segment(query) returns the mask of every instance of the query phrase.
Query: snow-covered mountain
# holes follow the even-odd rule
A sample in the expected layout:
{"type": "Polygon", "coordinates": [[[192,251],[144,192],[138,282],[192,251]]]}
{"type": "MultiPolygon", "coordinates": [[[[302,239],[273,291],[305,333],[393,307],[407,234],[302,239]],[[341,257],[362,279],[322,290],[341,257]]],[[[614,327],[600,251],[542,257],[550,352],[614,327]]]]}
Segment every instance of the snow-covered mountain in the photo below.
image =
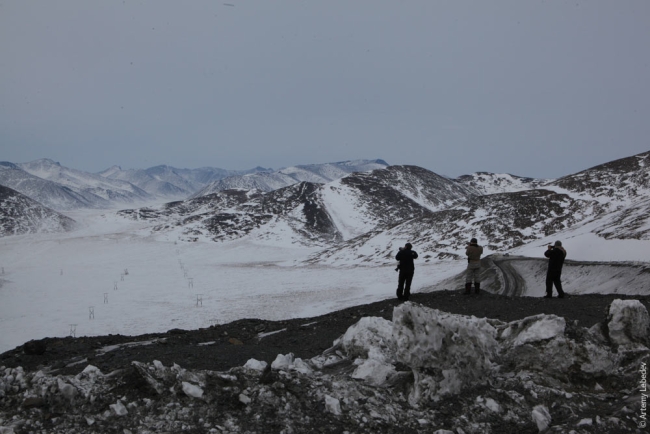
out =
{"type": "Polygon", "coordinates": [[[137,186],[148,193],[154,196],[172,199],[181,199],[187,197],[195,190],[196,186],[176,174],[173,169],[166,166],[159,168],[161,169],[150,174],[149,170],[135,169],[123,170],[118,166],[113,166],[97,174],[106,178],[125,181],[137,186]]]}
{"type": "Polygon", "coordinates": [[[116,203],[134,204],[153,199],[150,194],[130,183],[120,180],[107,178],[102,176],[65,167],[60,164],[49,159],[42,159],[16,165],[30,174],[45,180],[51,181],[68,188],[83,196],[92,207],[106,207],[116,203]]]}
{"type": "Polygon", "coordinates": [[[354,172],[364,172],[387,167],[388,165],[385,161],[378,159],[376,160],[356,160],[331,163],[293,166],[272,172],[260,172],[228,177],[211,183],[196,193],[193,197],[207,195],[221,190],[236,189],[270,191],[304,181],[315,183],[326,183],[342,177],[354,172]]]}
{"type": "Polygon", "coordinates": [[[125,211],[124,215],[148,214],[156,219],[155,230],[172,230],[191,240],[208,239],[222,241],[242,238],[283,240],[305,245],[319,245],[322,249],[311,256],[308,262],[334,265],[351,263],[377,265],[391,261],[397,247],[407,241],[416,244],[423,260],[463,257],[466,241],[475,236],[490,252],[506,252],[560,233],[568,237],[572,231],[586,229],[597,236],[609,239],[647,239],[650,235],[650,201],[648,152],[599,166],[556,180],[538,180],[503,175],[477,174],[452,180],[415,166],[391,166],[363,173],[354,173],[324,184],[301,183],[267,192],[258,190],[222,193],[202,197],[202,211],[193,211],[196,201],[155,211],[125,211]],[[224,196],[241,198],[238,204],[222,201],[224,196]],[[480,193],[501,190],[505,192],[487,194],[480,193]],[[211,206],[211,201],[227,206],[211,206]]]}
{"type": "Polygon", "coordinates": [[[473,196],[472,191],[463,186],[427,170],[414,166],[391,166],[364,173],[353,173],[341,179],[325,184],[302,182],[268,192],[237,190],[226,190],[153,209],[128,210],[120,211],[121,215],[137,219],[151,219],[155,222],[154,231],[169,230],[180,230],[183,236],[195,240],[205,237],[217,241],[230,240],[248,236],[260,239],[290,239],[292,243],[312,245],[330,246],[373,230],[384,230],[409,219],[429,215],[433,211],[466,201],[473,196]]]}
{"type": "Polygon", "coordinates": [[[11,188],[40,203],[50,208],[60,210],[69,210],[85,208],[92,208],[107,203],[100,198],[91,197],[55,182],[46,180],[33,175],[23,170],[14,163],[0,162],[0,185],[11,188]]]}
{"type": "Polygon", "coordinates": [[[270,170],[259,167],[250,170],[238,171],[206,167],[195,169],[181,169],[165,165],[161,165],[145,169],[135,169],[123,170],[118,166],[113,166],[99,173],[99,175],[109,178],[123,180],[135,185],[150,194],[159,198],[170,199],[184,199],[203,188],[208,184],[230,176],[239,176],[251,173],[266,172],[270,170]]]}
{"type": "MultiPolygon", "coordinates": [[[[631,239],[648,240],[650,235],[650,191],[647,186],[650,175],[649,152],[594,167],[559,180],[542,183],[531,189],[475,197],[467,202],[407,221],[389,229],[369,232],[349,241],[333,246],[314,255],[310,262],[345,263],[353,258],[360,263],[380,263],[391,256],[396,247],[391,240],[409,241],[416,245],[424,258],[463,258],[466,241],[475,236],[492,252],[507,252],[512,249],[560,233],[566,238],[574,232],[587,230],[597,236],[609,239],[631,239]]],[[[471,185],[480,190],[486,187],[471,185]]]]}
{"type": "Polygon", "coordinates": [[[618,210],[650,197],[650,151],[643,153],[609,162],[544,184],[543,188],[550,189],[560,192],[565,192],[579,198],[598,201],[610,210],[618,210]]]}
{"type": "Polygon", "coordinates": [[[60,232],[72,230],[75,226],[75,221],[42,205],[41,204],[10,188],[0,185],[0,236],[27,234],[30,233],[45,233],[60,232]]]}

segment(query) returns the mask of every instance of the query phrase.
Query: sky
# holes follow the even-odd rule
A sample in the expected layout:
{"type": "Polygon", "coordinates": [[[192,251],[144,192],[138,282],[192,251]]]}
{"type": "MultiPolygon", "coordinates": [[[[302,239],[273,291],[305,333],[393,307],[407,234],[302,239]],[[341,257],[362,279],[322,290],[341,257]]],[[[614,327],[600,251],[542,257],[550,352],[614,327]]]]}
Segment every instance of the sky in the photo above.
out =
{"type": "Polygon", "coordinates": [[[315,2],[278,0],[170,1],[0,0],[0,160],[19,163],[47,157],[73,168],[96,173],[115,164],[127,170],[164,164],[188,168],[209,166],[237,170],[261,166],[277,169],[293,165],[380,158],[391,164],[413,164],[450,177],[483,171],[553,179],[613,160],[650,150],[650,2],[643,0],[542,1],[332,0],[315,2]]]}

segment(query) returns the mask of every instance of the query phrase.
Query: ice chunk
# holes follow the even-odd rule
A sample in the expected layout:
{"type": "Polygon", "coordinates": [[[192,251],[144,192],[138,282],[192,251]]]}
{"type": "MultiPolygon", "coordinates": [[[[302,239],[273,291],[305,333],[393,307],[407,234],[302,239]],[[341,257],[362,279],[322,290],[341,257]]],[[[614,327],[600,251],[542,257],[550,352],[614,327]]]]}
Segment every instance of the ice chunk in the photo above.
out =
{"type": "Polygon", "coordinates": [[[337,399],[328,395],[325,395],[325,403],[326,411],[327,411],[335,415],[341,415],[342,413],[340,405],[340,401],[337,399]]]}
{"type": "Polygon", "coordinates": [[[646,308],[639,300],[623,300],[617,299],[610,304],[608,316],[608,323],[609,335],[612,342],[619,345],[624,345],[636,342],[647,343],[648,337],[648,328],[650,324],[650,317],[646,308]]]}
{"type": "Polygon", "coordinates": [[[566,323],[564,318],[553,315],[540,314],[509,323],[508,327],[502,332],[500,338],[514,346],[518,346],[534,342],[551,339],[559,336],[563,336],[565,331],[566,323]]]}
{"type": "Polygon", "coordinates": [[[378,386],[383,384],[396,373],[395,368],[391,365],[383,363],[374,359],[370,359],[366,360],[363,360],[350,377],[357,379],[363,380],[373,385],[378,386]]]}
{"type": "Polygon", "coordinates": [[[291,369],[306,375],[310,375],[314,372],[313,371],[309,365],[304,361],[300,358],[296,358],[290,366],[290,370],[291,369]]]}
{"type": "Polygon", "coordinates": [[[538,405],[533,408],[532,415],[533,420],[537,425],[539,431],[541,432],[547,429],[550,424],[551,420],[552,420],[549,412],[547,407],[543,405],[538,405]]]}
{"type": "Polygon", "coordinates": [[[291,352],[290,354],[284,355],[278,354],[275,360],[271,363],[271,368],[275,370],[288,370],[291,365],[293,364],[294,356],[291,352]]]}
{"type": "Polygon", "coordinates": [[[185,394],[190,397],[201,399],[203,395],[203,389],[200,387],[187,382],[182,382],[182,389],[185,394]]]}
{"type": "Polygon", "coordinates": [[[498,343],[496,339],[497,331],[487,320],[474,317],[451,314],[410,303],[405,303],[395,308],[393,315],[393,342],[396,360],[411,367],[414,371],[415,381],[409,400],[413,405],[422,399],[428,398],[437,399],[441,395],[458,393],[465,386],[484,382],[492,366],[491,360],[498,350],[498,343]]]}
{"type": "Polygon", "coordinates": [[[373,358],[378,359],[380,362],[392,360],[392,352],[389,345],[393,338],[393,323],[383,318],[377,317],[363,317],[346,331],[341,340],[342,345],[349,357],[356,357],[373,358]],[[370,351],[373,354],[369,355],[370,351]]]}
{"type": "Polygon", "coordinates": [[[128,414],[128,412],[127,408],[123,405],[121,401],[118,400],[115,404],[112,404],[109,406],[115,415],[120,416],[124,416],[128,414]]]}
{"type": "Polygon", "coordinates": [[[486,398],[485,406],[492,411],[496,413],[499,413],[501,409],[500,406],[494,399],[490,398],[486,398]]]}
{"type": "Polygon", "coordinates": [[[62,395],[66,397],[70,401],[74,399],[74,397],[78,394],[77,389],[73,386],[69,384],[64,382],[60,379],[57,379],[59,391],[60,391],[62,395]]]}
{"type": "Polygon", "coordinates": [[[259,361],[252,358],[248,360],[244,366],[246,368],[255,370],[259,371],[263,371],[268,366],[267,362],[263,361],[259,361]]]}

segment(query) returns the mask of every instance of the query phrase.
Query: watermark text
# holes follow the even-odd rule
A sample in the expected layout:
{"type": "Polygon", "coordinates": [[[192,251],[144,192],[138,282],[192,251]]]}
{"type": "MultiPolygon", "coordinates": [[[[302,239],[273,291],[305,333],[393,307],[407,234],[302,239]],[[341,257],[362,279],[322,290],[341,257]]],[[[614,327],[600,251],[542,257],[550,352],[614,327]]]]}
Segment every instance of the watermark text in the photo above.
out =
{"type": "Polygon", "coordinates": [[[639,370],[640,375],[639,388],[641,395],[640,416],[639,427],[644,429],[647,425],[647,410],[648,400],[647,375],[647,367],[645,362],[642,362],[641,367],[639,370]]]}

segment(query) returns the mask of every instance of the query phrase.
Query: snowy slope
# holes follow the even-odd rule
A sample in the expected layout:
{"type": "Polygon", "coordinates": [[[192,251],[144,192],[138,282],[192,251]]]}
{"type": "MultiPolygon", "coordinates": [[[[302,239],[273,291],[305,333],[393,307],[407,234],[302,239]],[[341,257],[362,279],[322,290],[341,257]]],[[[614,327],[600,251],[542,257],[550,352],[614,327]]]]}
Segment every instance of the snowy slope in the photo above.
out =
{"type": "Polygon", "coordinates": [[[208,195],[171,203],[155,208],[148,208],[120,211],[118,215],[138,220],[151,220],[153,227],[151,232],[174,232],[179,239],[195,241],[206,239],[214,241],[227,241],[246,237],[264,240],[272,238],[277,242],[284,244],[278,237],[286,236],[294,240],[293,242],[321,245],[338,239],[339,235],[323,207],[317,194],[320,188],[319,184],[302,182],[269,192],[234,190],[225,190],[208,195]],[[284,235],[276,233],[280,227],[284,229],[284,235]]]}
{"type": "Polygon", "coordinates": [[[427,215],[432,211],[443,209],[466,201],[472,197],[472,191],[432,172],[415,166],[392,166],[365,173],[356,173],[325,185],[321,194],[328,212],[346,241],[380,227],[386,228],[410,219],[427,215]]]}
{"type": "Polygon", "coordinates": [[[387,230],[369,233],[314,255],[310,261],[324,261],[330,264],[355,258],[363,262],[379,264],[384,263],[392,257],[396,248],[391,240],[400,240],[399,246],[410,241],[426,259],[463,258],[465,247],[470,238],[475,237],[490,251],[505,251],[538,239],[548,234],[572,226],[594,212],[587,203],[573,200],[569,197],[543,190],[525,192],[482,196],[457,206],[403,222],[387,230]]]}
{"type": "Polygon", "coordinates": [[[0,237],[12,235],[16,235],[34,233],[52,233],[72,230],[75,226],[75,221],[59,213],[48,208],[20,193],[7,187],[0,186],[0,237]]]}

